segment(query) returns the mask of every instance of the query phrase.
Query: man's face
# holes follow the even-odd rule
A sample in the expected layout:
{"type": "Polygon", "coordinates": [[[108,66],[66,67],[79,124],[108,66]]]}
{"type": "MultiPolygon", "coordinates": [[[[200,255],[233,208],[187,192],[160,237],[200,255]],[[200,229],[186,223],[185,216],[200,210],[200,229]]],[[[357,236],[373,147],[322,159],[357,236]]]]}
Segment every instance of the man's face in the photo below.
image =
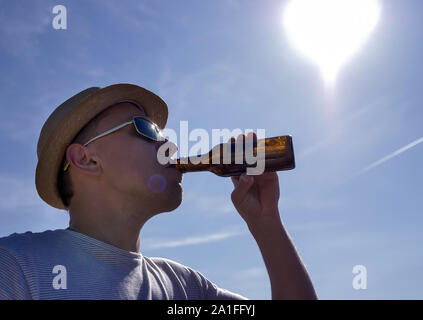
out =
{"type": "MultiPolygon", "coordinates": [[[[113,195],[129,203],[142,204],[145,208],[154,213],[170,211],[178,207],[182,200],[182,174],[174,168],[168,168],[160,164],[157,159],[157,151],[164,142],[156,142],[141,136],[131,124],[93,142],[86,147],[91,148],[97,157],[98,163],[101,167],[100,181],[113,190],[113,195]]],[[[144,112],[133,105],[128,103],[120,103],[109,108],[102,113],[96,124],[95,133],[92,137],[133,119],[136,116],[146,116],[144,112]]]]}

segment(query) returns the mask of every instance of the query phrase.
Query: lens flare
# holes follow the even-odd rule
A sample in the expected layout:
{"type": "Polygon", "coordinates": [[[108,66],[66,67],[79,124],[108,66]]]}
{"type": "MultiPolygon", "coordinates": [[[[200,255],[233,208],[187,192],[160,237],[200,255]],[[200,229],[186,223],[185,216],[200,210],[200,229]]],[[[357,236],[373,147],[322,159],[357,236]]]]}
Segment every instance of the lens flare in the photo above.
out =
{"type": "Polygon", "coordinates": [[[147,187],[148,185],[149,190],[153,192],[154,193],[160,193],[164,191],[166,187],[167,183],[165,178],[161,175],[159,174],[155,174],[149,177],[147,187]]]}
{"type": "Polygon", "coordinates": [[[325,82],[330,85],[335,83],[338,72],[342,65],[361,47],[377,24],[379,20],[381,8],[378,0],[291,0],[285,8],[283,12],[283,25],[290,40],[299,51],[319,65],[325,82]]]}

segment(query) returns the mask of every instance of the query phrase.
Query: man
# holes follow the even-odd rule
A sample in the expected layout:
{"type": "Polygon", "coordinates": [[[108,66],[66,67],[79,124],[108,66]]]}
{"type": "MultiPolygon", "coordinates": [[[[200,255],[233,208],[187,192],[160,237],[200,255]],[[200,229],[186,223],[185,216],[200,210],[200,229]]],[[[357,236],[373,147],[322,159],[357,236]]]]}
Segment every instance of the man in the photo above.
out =
{"type": "MultiPolygon", "coordinates": [[[[157,214],[174,210],[182,201],[182,175],[174,168],[160,164],[156,153],[164,142],[161,133],[168,119],[167,105],[155,94],[138,86],[127,84],[117,84],[103,88],[89,88],[68,99],[52,113],[42,128],[37,147],[38,162],[36,172],[36,187],[41,198],[52,207],[68,210],[70,218],[69,229],[36,233],[13,234],[0,240],[0,299],[245,299],[239,295],[219,288],[197,271],[168,259],[144,257],[140,252],[140,230],[148,219],[157,214]]],[[[279,188],[277,173],[265,173],[259,176],[232,177],[234,188],[231,198],[236,209],[247,224],[260,249],[270,277],[273,299],[315,299],[316,295],[306,270],[281,222],[278,210],[279,188]]]]}

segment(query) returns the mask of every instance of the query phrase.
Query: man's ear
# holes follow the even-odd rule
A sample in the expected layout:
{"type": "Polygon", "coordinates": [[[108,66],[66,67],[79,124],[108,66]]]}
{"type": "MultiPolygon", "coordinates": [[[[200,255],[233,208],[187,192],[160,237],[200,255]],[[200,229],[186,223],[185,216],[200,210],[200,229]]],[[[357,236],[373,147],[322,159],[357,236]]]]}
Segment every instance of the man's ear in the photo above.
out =
{"type": "Polygon", "coordinates": [[[67,147],[66,154],[66,158],[70,165],[74,169],[90,175],[98,175],[101,171],[101,169],[97,158],[88,148],[81,145],[82,144],[74,143],[67,147]]]}

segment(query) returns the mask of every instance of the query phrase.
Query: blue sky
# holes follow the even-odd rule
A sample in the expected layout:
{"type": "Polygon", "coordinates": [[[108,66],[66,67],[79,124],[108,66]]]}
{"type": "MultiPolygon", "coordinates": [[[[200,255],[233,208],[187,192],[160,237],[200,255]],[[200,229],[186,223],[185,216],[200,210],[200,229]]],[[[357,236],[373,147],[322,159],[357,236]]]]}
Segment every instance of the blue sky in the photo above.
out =
{"type": "MultiPolygon", "coordinates": [[[[39,198],[35,190],[36,144],[43,123],[56,106],[83,88],[123,82],[138,84],[159,94],[169,105],[168,127],[178,130],[180,120],[189,120],[189,129],[204,128],[210,132],[214,128],[266,129],[266,136],[292,134],[297,166],[293,171],[279,173],[281,192],[279,207],[283,221],[309,271],[319,298],[327,299],[423,299],[422,252],[423,192],[421,164],[423,157],[421,91],[423,23],[421,16],[423,4],[420,0],[381,1],[382,9],[379,24],[366,43],[341,70],[335,88],[329,92],[325,87],[317,67],[293,49],[281,26],[282,11],[287,1],[220,0],[216,1],[0,1],[0,143],[2,151],[0,171],[0,236],[29,231],[37,232],[67,227],[68,215],[50,207],[39,198]],[[52,9],[57,3],[67,7],[67,30],[54,30],[52,9]],[[354,265],[364,265],[367,269],[367,290],[355,290],[352,286],[354,265]]],[[[270,299],[270,285],[260,253],[246,226],[233,207],[229,196],[233,188],[230,179],[217,177],[210,173],[192,173],[184,176],[184,201],[177,210],[154,217],[142,230],[141,249],[144,255],[167,257],[196,269],[220,286],[253,299],[270,299]]]]}

